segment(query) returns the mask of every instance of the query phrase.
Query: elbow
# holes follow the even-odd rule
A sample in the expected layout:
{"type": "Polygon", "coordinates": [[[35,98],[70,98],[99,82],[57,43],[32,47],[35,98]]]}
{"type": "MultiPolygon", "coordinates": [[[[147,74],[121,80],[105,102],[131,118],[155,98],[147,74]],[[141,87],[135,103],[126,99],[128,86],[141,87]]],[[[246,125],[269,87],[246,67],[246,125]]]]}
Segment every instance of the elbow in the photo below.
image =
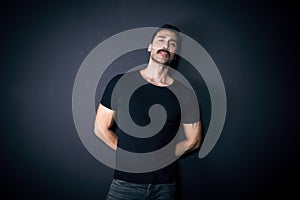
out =
{"type": "Polygon", "coordinates": [[[103,132],[103,128],[102,128],[96,123],[95,122],[94,129],[94,133],[97,137],[101,138],[101,135],[104,135],[102,134],[103,132]]]}
{"type": "Polygon", "coordinates": [[[94,128],[94,134],[99,138],[101,138],[101,133],[98,128],[94,128]]]}
{"type": "Polygon", "coordinates": [[[101,126],[100,124],[95,124],[94,129],[94,133],[99,139],[103,140],[107,140],[107,137],[109,137],[108,132],[109,134],[109,128],[105,126],[101,126]]]}
{"type": "Polygon", "coordinates": [[[94,134],[97,136],[99,136],[99,132],[98,128],[94,127],[94,134]]]}
{"type": "Polygon", "coordinates": [[[197,135],[192,142],[193,148],[194,149],[200,148],[201,144],[201,131],[200,129],[199,134],[197,134],[197,135]]]}
{"type": "Polygon", "coordinates": [[[99,129],[97,123],[95,123],[94,126],[94,134],[97,135],[98,135],[99,129]]]}
{"type": "Polygon", "coordinates": [[[196,149],[200,147],[201,143],[200,139],[198,140],[197,141],[194,146],[194,149],[196,149]]]}
{"type": "Polygon", "coordinates": [[[201,144],[200,138],[196,138],[198,139],[194,139],[190,144],[190,149],[193,150],[199,148],[201,144]]]}

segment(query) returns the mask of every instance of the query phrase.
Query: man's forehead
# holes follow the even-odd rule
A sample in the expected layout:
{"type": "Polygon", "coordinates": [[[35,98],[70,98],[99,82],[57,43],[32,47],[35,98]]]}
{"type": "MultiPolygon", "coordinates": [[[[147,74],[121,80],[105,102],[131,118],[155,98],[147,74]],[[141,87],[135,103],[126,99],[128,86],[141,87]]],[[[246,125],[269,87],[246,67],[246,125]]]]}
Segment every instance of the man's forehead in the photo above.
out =
{"type": "Polygon", "coordinates": [[[173,39],[177,41],[177,37],[175,33],[173,31],[169,30],[159,30],[161,31],[157,32],[156,37],[168,37],[173,39]]]}

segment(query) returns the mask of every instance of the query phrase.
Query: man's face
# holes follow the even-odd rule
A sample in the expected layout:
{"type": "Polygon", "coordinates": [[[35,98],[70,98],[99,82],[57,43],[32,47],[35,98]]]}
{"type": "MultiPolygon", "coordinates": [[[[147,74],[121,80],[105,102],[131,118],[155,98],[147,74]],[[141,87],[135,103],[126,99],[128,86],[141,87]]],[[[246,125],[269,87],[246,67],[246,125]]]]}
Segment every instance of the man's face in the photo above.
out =
{"type": "Polygon", "coordinates": [[[148,52],[150,52],[150,56],[152,60],[158,63],[162,64],[166,64],[172,61],[176,52],[178,45],[178,40],[175,33],[173,31],[167,30],[162,30],[157,33],[152,42],[149,46],[148,48],[148,52]]]}

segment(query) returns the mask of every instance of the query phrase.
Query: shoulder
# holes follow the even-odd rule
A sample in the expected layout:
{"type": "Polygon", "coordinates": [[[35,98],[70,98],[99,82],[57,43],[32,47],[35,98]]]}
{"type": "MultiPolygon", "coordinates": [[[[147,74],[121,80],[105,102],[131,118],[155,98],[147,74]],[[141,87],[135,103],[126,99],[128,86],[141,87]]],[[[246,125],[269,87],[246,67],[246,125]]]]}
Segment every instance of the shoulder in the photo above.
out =
{"type": "Polygon", "coordinates": [[[174,83],[173,81],[172,87],[177,91],[183,94],[187,94],[185,93],[192,94],[193,92],[193,90],[190,85],[189,87],[176,79],[174,79],[174,83]]]}
{"type": "Polygon", "coordinates": [[[198,103],[198,99],[192,87],[193,86],[186,85],[179,81],[175,79],[174,78],[174,82],[172,86],[173,87],[172,90],[175,94],[178,99],[185,105],[188,106],[192,106],[198,103]]]}

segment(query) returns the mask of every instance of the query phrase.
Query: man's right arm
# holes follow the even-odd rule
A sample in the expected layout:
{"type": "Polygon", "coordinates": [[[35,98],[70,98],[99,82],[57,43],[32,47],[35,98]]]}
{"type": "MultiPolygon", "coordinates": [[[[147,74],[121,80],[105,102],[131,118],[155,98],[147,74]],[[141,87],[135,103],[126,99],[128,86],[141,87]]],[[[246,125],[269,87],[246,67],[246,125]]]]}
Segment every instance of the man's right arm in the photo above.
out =
{"type": "Polygon", "coordinates": [[[111,148],[114,150],[118,149],[117,148],[117,144],[118,138],[116,134],[112,131],[110,129],[114,121],[114,116],[115,112],[112,110],[106,107],[101,104],[99,104],[95,120],[94,128],[94,132],[99,139],[100,139],[111,148]]]}

